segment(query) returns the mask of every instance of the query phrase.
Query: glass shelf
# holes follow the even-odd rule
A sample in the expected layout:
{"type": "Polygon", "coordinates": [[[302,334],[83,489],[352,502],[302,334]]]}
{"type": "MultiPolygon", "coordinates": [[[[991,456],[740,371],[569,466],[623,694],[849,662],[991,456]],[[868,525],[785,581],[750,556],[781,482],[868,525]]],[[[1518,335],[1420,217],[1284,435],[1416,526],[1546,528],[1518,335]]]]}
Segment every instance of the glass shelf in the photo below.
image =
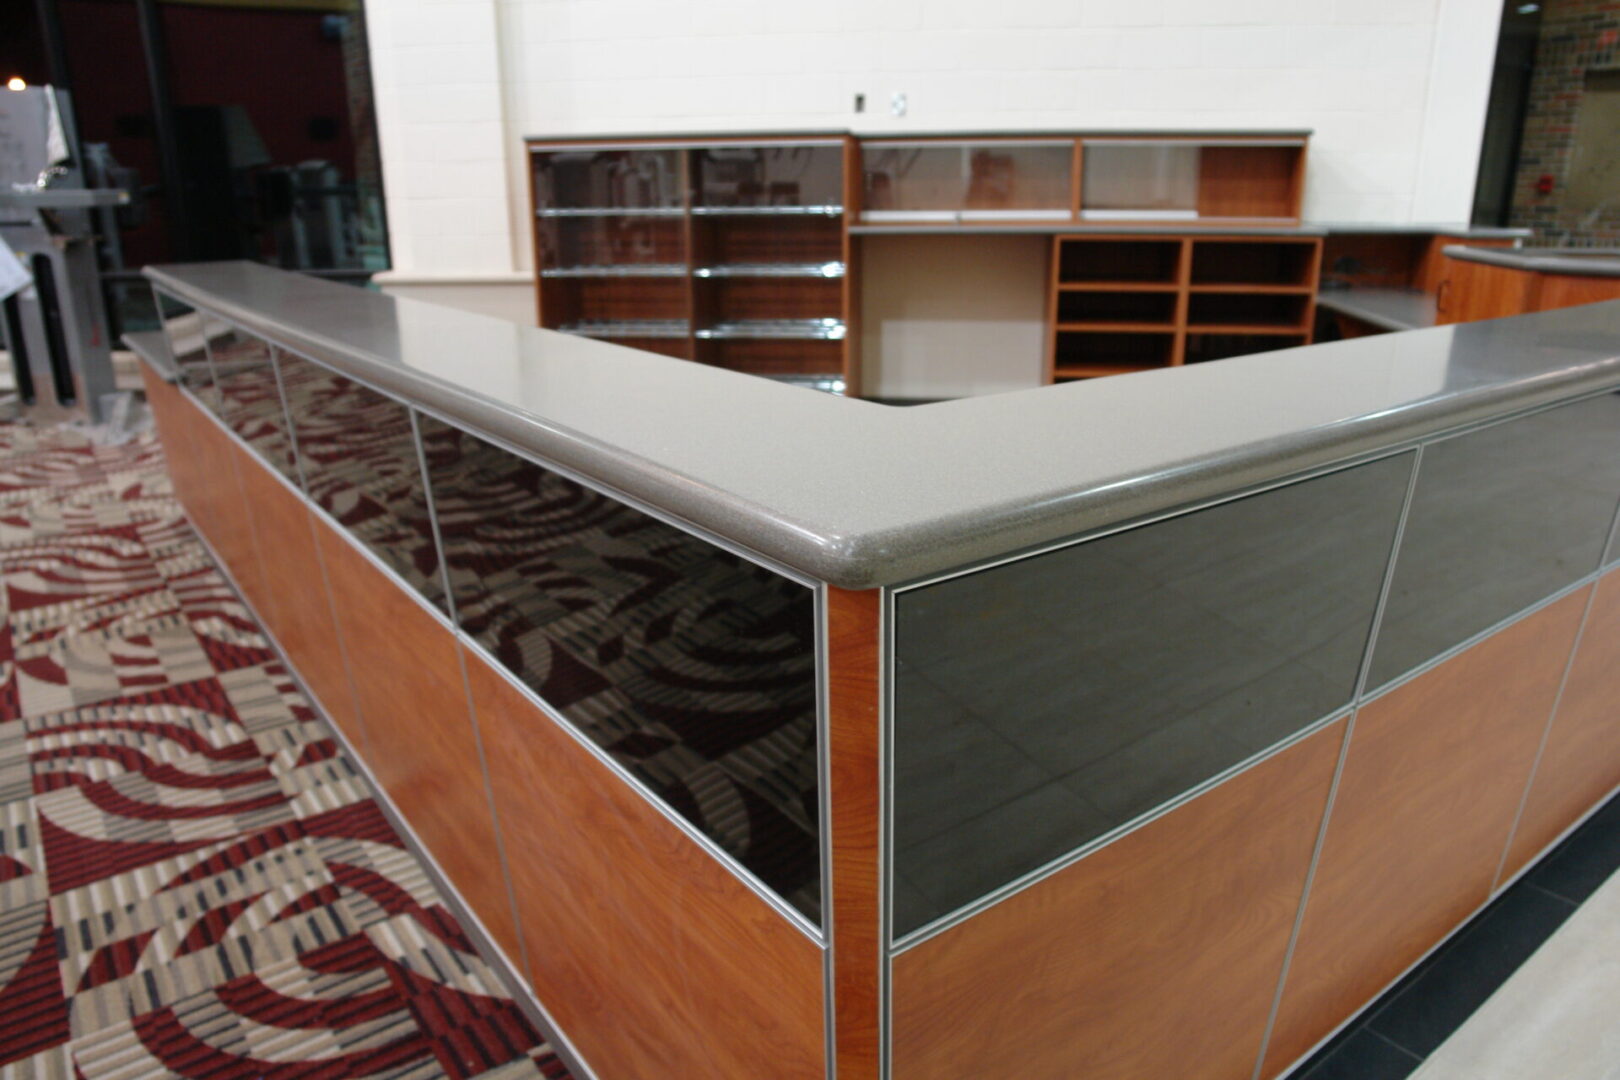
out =
{"type": "Polygon", "coordinates": [[[842,320],[835,318],[816,319],[779,319],[739,320],[719,323],[711,327],[697,330],[695,336],[703,340],[843,340],[847,329],[842,320]]]}
{"type": "Polygon", "coordinates": [[[684,207],[676,206],[660,206],[654,207],[545,207],[535,211],[540,218],[602,217],[680,216],[685,213],[684,207]]]}
{"type": "Polygon", "coordinates": [[[782,205],[778,206],[693,206],[690,212],[695,216],[723,217],[798,216],[818,216],[837,217],[845,211],[842,205],[811,205],[803,206],[782,205]]]}
{"type": "Polygon", "coordinates": [[[618,264],[614,265],[596,265],[550,268],[541,270],[541,278],[628,278],[651,277],[684,277],[687,271],[685,266],[680,264],[618,264]]]}
{"type": "Polygon", "coordinates": [[[784,263],[731,264],[696,268],[692,275],[701,278],[796,278],[831,279],[845,276],[846,268],[842,262],[834,261],[823,263],[800,264],[784,263]]]}
{"type": "Polygon", "coordinates": [[[619,321],[588,321],[565,325],[558,328],[560,332],[586,337],[622,339],[642,338],[651,339],[685,338],[689,333],[689,324],[681,320],[623,320],[619,321]]]}

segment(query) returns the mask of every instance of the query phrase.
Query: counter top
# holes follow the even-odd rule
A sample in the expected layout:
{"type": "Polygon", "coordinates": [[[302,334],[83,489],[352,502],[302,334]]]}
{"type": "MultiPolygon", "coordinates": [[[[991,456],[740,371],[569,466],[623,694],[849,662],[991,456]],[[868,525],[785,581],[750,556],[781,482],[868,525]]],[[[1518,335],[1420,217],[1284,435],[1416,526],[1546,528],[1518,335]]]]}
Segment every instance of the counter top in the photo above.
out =
{"type": "Polygon", "coordinates": [[[145,274],[166,291],[468,429],[575,472],[814,577],[848,589],[899,583],[1355,457],[1461,425],[1620,385],[1620,302],[1280,351],[1212,363],[906,408],[856,400],[242,262],[147,267],[145,274]]]}
{"type": "Polygon", "coordinates": [[[1437,318],[1437,307],[1434,295],[1417,290],[1391,288],[1354,287],[1346,289],[1323,289],[1317,294],[1317,305],[1390,331],[1404,331],[1435,326],[1437,318]]]}
{"type": "Polygon", "coordinates": [[[1458,245],[1444,247],[1444,254],[1451,257],[1515,269],[1545,273],[1598,277],[1620,277],[1620,249],[1578,248],[1538,248],[1506,249],[1476,248],[1458,245]]]}

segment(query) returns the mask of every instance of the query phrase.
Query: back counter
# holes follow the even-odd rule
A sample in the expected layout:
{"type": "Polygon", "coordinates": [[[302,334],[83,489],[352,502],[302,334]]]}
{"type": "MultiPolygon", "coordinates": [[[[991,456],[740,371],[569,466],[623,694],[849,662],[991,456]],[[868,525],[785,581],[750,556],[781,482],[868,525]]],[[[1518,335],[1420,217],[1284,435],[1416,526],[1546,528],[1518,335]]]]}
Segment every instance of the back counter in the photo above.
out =
{"type": "Polygon", "coordinates": [[[1620,785],[1620,544],[1620,302],[1364,339],[1103,380],[899,410],[236,262],[149,268],[169,332],[135,341],[180,500],[281,648],[523,984],[573,1059],[601,1077],[1213,1077],[1281,1076],[1479,909],[1620,785]]]}

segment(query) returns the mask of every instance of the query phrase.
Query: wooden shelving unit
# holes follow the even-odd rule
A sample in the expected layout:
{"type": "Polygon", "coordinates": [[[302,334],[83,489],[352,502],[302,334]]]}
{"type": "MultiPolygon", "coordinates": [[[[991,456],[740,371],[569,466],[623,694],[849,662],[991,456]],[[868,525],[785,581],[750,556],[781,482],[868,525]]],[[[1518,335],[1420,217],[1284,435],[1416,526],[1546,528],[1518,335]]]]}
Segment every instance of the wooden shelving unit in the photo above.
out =
{"type": "Polygon", "coordinates": [[[1223,234],[1221,230],[1285,228],[1299,223],[1307,133],[1176,135],[1055,133],[858,139],[840,135],[530,140],[539,325],[731,369],[861,394],[858,319],[859,246],[850,232],[955,229],[1098,229],[1097,233],[1056,236],[1052,250],[1047,368],[1049,380],[1093,377],[1195,362],[1309,341],[1321,245],[1316,237],[1223,234]],[[1130,234],[1107,232],[1146,224],[1176,231],[1130,234]]]}
{"type": "Polygon", "coordinates": [[[1322,241],[1315,237],[1224,236],[1204,234],[1167,236],[1117,235],[1056,236],[1052,247],[1047,382],[1070,381],[1201,362],[1310,343],[1322,241]]]}
{"type": "Polygon", "coordinates": [[[858,393],[858,361],[849,327],[852,320],[847,215],[848,139],[780,139],[691,143],[531,144],[538,282],[538,321],[541,326],[755,374],[806,381],[823,388],[858,393]]]}

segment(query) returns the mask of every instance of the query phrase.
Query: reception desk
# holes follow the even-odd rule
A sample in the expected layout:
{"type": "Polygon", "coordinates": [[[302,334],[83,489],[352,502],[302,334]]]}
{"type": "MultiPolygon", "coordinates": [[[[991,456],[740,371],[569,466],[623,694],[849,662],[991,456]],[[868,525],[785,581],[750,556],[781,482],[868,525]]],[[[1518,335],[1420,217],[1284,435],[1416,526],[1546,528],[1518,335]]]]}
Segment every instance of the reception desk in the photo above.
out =
{"type": "Polygon", "coordinates": [[[1109,379],[900,410],[236,262],[149,268],[170,333],[145,364],[149,397],[185,508],[296,669],[580,1062],[602,1077],[1275,1077],[1285,1073],[1494,896],[1620,785],[1620,576],[1620,303],[1355,340],[1109,379]]]}

